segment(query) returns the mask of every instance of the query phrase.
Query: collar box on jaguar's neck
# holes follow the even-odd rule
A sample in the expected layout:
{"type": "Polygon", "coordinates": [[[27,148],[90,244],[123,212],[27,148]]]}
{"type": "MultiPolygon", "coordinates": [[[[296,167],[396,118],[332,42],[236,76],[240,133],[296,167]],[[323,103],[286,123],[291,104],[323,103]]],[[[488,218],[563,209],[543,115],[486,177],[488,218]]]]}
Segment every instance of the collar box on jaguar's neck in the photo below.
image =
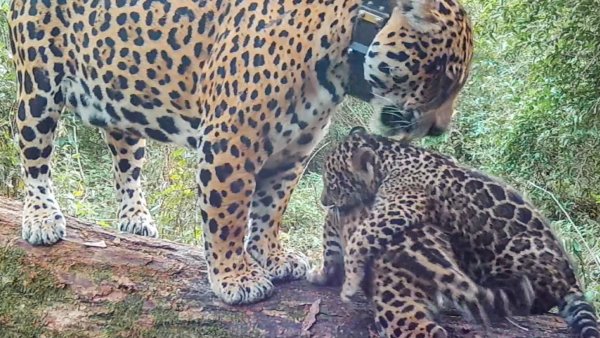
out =
{"type": "Polygon", "coordinates": [[[378,328],[384,337],[409,337],[406,332],[422,333],[427,337],[445,337],[447,332],[435,321],[438,299],[449,300],[468,317],[487,324],[493,319],[502,319],[513,314],[523,315],[544,313],[557,306],[571,328],[581,337],[599,337],[595,309],[585,298],[575,273],[573,264],[544,216],[515,190],[499,180],[458,163],[450,157],[405,143],[370,134],[362,128],[356,128],[326,157],[322,201],[329,209],[324,231],[324,266],[310,273],[309,280],[318,284],[343,283],[341,296],[346,301],[362,288],[374,303],[378,328]]]}

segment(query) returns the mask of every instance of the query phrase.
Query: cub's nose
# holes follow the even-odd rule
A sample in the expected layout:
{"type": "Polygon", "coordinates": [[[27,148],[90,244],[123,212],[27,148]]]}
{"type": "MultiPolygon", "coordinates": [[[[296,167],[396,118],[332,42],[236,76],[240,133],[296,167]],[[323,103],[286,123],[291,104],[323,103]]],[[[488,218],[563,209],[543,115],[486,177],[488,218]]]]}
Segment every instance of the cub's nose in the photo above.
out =
{"type": "Polygon", "coordinates": [[[381,124],[385,127],[390,129],[393,134],[404,133],[411,133],[416,129],[417,125],[416,121],[417,119],[417,112],[411,109],[401,110],[395,107],[391,106],[384,106],[381,111],[380,120],[381,124]]]}

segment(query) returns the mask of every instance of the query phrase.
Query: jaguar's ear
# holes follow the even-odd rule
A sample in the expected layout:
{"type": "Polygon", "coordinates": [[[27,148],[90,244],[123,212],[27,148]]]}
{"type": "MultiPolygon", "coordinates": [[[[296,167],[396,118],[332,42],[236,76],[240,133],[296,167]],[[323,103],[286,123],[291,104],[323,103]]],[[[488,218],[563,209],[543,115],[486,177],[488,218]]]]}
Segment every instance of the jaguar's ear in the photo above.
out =
{"type": "Polygon", "coordinates": [[[397,9],[401,11],[402,15],[407,21],[413,29],[425,33],[434,31],[440,28],[442,23],[440,19],[443,13],[448,12],[447,4],[440,0],[396,0],[397,5],[397,9]]]}
{"type": "Polygon", "coordinates": [[[359,134],[358,135],[366,134],[367,132],[365,128],[361,126],[355,126],[350,130],[349,135],[359,134]]]}
{"type": "Polygon", "coordinates": [[[361,147],[352,154],[351,165],[353,171],[362,177],[368,180],[373,179],[375,174],[376,156],[374,150],[368,147],[361,147]]]}

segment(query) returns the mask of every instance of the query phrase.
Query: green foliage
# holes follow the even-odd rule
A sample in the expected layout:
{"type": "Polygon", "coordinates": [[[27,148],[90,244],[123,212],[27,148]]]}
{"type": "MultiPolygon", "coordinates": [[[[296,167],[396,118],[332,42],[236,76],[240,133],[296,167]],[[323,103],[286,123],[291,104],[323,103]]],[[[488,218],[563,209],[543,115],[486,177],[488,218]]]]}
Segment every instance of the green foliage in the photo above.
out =
{"type": "Polygon", "coordinates": [[[143,183],[148,192],[147,197],[150,208],[158,223],[161,236],[187,243],[200,244],[202,229],[201,219],[198,211],[197,191],[195,182],[196,168],[199,159],[199,155],[182,148],[151,142],[147,151],[149,164],[145,170],[145,179],[143,183]],[[164,228],[164,224],[169,225],[164,228]]]}
{"type": "Polygon", "coordinates": [[[10,60],[8,51],[9,41],[9,37],[6,15],[7,7],[6,3],[0,2],[0,181],[6,184],[0,184],[0,194],[9,195],[14,195],[19,189],[20,178],[19,157],[17,149],[13,140],[13,136],[12,119],[9,118],[9,114],[13,109],[16,91],[15,73],[10,60]]]}
{"type": "Polygon", "coordinates": [[[295,190],[285,213],[283,223],[283,228],[282,239],[288,247],[292,247],[303,253],[307,253],[310,258],[314,259],[318,259],[320,254],[322,234],[322,227],[324,220],[324,210],[321,208],[320,199],[322,188],[322,183],[321,176],[316,173],[307,172],[295,190]]]}
{"type": "Polygon", "coordinates": [[[351,97],[347,97],[337,109],[337,111],[333,114],[331,124],[328,133],[322,142],[317,146],[312,158],[307,168],[306,172],[321,172],[321,165],[325,156],[332,148],[334,144],[346,136],[351,128],[355,126],[361,126],[368,127],[370,116],[372,111],[369,105],[351,97]]]}
{"type": "Polygon", "coordinates": [[[114,200],[111,170],[112,166],[111,158],[98,130],[89,129],[82,125],[71,112],[65,112],[62,116],[56,138],[53,160],[53,180],[58,189],[57,199],[66,214],[75,215],[83,215],[87,218],[95,221],[104,226],[109,226],[116,215],[117,204],[114,200]]]}

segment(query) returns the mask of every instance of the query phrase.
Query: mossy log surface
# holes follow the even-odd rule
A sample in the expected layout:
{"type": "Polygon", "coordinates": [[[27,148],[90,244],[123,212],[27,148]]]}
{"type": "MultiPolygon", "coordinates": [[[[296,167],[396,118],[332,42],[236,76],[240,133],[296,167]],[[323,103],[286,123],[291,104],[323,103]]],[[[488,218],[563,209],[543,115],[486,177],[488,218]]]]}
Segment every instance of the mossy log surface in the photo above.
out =
{"type": "MultiPolygon", "coordinates": [[[[0,197],[0,337],[294,337],[375,337],[367,303],[341,304],[336,288],[318,288],[301,281],[279,284],[274,295],[270,299],[253,305],[236,307],[224,305],[211,293],[206,276],[206,267],[201,248],[188,246],[161,239],[151,239],[119,233],[68,217],[68,239],[50,247],[34,247],[20,239],[21,203],[0,197]],[[88,246],[102,241],[107,247],[88,246]]],[[[487,337],[536,337],[557,338],[570,336],[563,320],[552,315],[514,319],[526,330],[509,323],[500,323],[487,333],[487,337]]],[[[481,326],[464,323],[458,316],[444,315],[441,320],[453,337],[471,337],[484,336],[481,326]]]]}

